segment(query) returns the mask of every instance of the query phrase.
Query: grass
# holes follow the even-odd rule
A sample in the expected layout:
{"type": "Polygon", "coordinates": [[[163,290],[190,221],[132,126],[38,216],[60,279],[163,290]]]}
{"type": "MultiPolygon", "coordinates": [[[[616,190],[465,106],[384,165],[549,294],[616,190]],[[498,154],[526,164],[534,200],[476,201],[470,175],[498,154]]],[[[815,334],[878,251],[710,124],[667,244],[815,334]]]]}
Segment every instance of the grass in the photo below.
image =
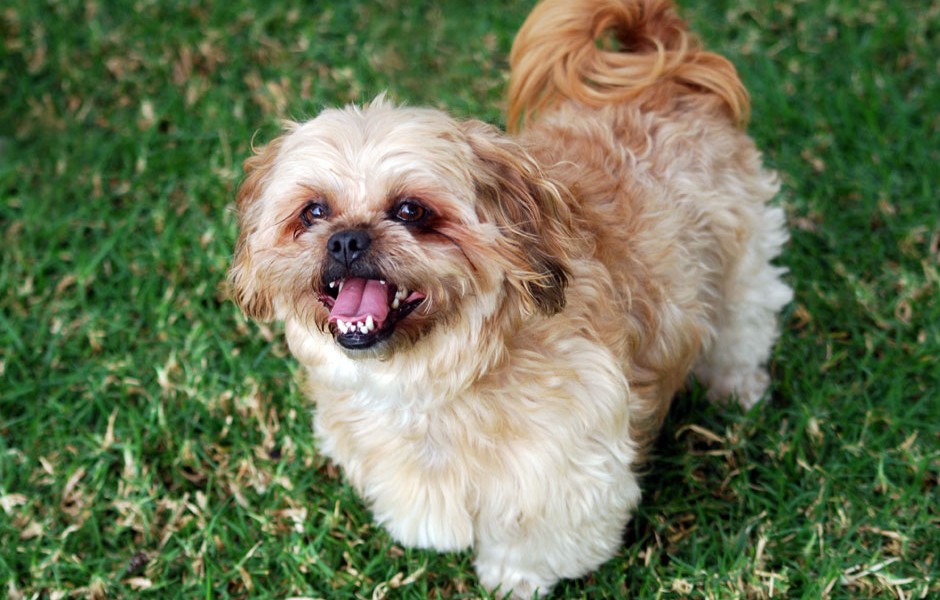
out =
{"type": "MultiPolygon", "coordinates": [[[[220,289],[236,235],[231,203],[252,139],[269,140],[284,117],[303,118],[328,105],[365,100],[387,88],[395,98],[499,123],[510,41],[532,2],[282,2],[69,2],[5,3],[0,11],[0,592],[10,598],[486,597],[472,574],[469,554],[437,554],[400,548],[377,526],[336,469],[317,454],[308,411],[278,329],[245,322],[220,289]]],[[[588,578],[561,584],[556,597],[585,598],[924,598],[940,593],[940,115],[940,73],[937,69],[940,5],[935,1],[686,0],[683,12],[712,47],[733,58],[753,96],[751,132],[781,175],[793,239],[783,259],[797,292],[775,356],[773,401],[748,414],[711,407],[695,388],[677,400],[645,479],[645,499],[616,558],[588,578]]]]}

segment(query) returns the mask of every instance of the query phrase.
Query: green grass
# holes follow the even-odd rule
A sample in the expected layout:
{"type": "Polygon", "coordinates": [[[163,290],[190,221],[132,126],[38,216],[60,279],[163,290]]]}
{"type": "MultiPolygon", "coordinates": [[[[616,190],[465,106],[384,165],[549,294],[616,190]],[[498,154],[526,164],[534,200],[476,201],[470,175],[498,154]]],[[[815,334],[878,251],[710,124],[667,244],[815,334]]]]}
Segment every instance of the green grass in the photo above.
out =
{"type": "MultiPolygon", "coordinates": [[[[116,597],[254,598],[298,596],[336,598],[486,597],[473,578],[469,554],[436,554],[400,548],[378,527],[334,467],[317,454],[308,411],[278,329],[246,323],[220,290],[236,233],[231,203],[251,141],[270,139],[283,117],[303,118],[328,105],[364,100],[385,88],[400,100],[500,122],[508,49],[532,2],[247,2],[72,2],[3,2],[0,17],[0,594],[11,598],[116,597]]],[[[773,401],[748,414],[711,407],[696,388],[678,399],[645,478],[645,502],[627,531],[620,555],[595,574],[560,586],[557,598],[643,598],[924,598],[940,593],[940,77],[940,6],[936,1],[686,0],[683,12],[712,47],[733,58],[753,96],[752,133],[786,184],[779,200],[789,215],[793,238],[783,258],[796,292],[775,358],[773,401]]]]}

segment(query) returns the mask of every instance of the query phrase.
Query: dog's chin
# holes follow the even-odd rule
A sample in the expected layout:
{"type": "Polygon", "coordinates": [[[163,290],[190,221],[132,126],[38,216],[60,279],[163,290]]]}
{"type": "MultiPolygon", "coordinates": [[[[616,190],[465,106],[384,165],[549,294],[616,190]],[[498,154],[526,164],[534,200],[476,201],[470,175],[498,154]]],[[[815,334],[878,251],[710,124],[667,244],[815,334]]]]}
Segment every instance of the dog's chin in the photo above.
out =
{"type": "MultiPolygon", "coordinates": [[[[397,321],[387,321],[384,326],[371,331],[367,329],[364,331],[358,327],[349,327],[345,333],[335,324],[331,324],[330,330],[334,338],[334,341],[351,355],[366,355],[381,354],[396,345],[395,341],[408,336],[403,335],[399,330],[399,323],[406,318],[407,314],[401,314],[397,321]]],[[[421,301],[408,305],[408,314],[417,308],[421,301]]]]}
{"type": "Polygon", "coordinates": [[[424,293],[392,282],[380,276],[367,277],[349,277],[324,281],[318,294],[320,302],[329,310],[328,327],[336,343],[352,356],[383,354],[396,345],[396,340],[413,337],[403,330],[414,329],[412,321],[418,318],[412,315],[425,301],[426,297],[424,293]]]}

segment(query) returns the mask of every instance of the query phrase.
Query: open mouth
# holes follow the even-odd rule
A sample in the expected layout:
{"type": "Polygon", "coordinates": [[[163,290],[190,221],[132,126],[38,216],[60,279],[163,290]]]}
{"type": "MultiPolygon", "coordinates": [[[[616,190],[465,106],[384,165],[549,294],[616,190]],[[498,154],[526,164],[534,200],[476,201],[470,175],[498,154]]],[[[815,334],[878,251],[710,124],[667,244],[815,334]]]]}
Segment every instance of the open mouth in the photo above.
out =
{"type": "Polygon", "coordinates": [[[426,298],[423,294],[381,279],[369,279],[358,277],[350,277],[343,279],[328,281],[318,298],[330,311],[329,322],[337,343],[346,348],[353,349],[367,348],[390,336],[398,323],[409,315],[426,298]]]}

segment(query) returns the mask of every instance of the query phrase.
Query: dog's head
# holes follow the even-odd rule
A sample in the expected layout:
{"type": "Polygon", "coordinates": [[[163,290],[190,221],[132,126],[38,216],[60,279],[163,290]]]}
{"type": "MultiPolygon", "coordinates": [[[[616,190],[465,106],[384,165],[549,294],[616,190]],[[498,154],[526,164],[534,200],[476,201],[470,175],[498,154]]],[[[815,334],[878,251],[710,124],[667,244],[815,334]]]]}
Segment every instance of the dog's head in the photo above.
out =
{"type": "Polygon", "coordinates": [[[473,121],[459,122],[435,110],[397,108],[381,98],[365,109],[327,110],[309,122],[290,125],[284,133],[245,161],[245,177],[237,196],[240,232],[230,276],[234,299],[246,315],[259,320],[298,319],[327,334],[352,355],[390,351],[417,342],[431,330],[474,316],[483,324],[497,314],[557,313],[564,305],[570,247],[574,243],[565,191],[549,179],[523,148],[488,125],[473,121]]]}

